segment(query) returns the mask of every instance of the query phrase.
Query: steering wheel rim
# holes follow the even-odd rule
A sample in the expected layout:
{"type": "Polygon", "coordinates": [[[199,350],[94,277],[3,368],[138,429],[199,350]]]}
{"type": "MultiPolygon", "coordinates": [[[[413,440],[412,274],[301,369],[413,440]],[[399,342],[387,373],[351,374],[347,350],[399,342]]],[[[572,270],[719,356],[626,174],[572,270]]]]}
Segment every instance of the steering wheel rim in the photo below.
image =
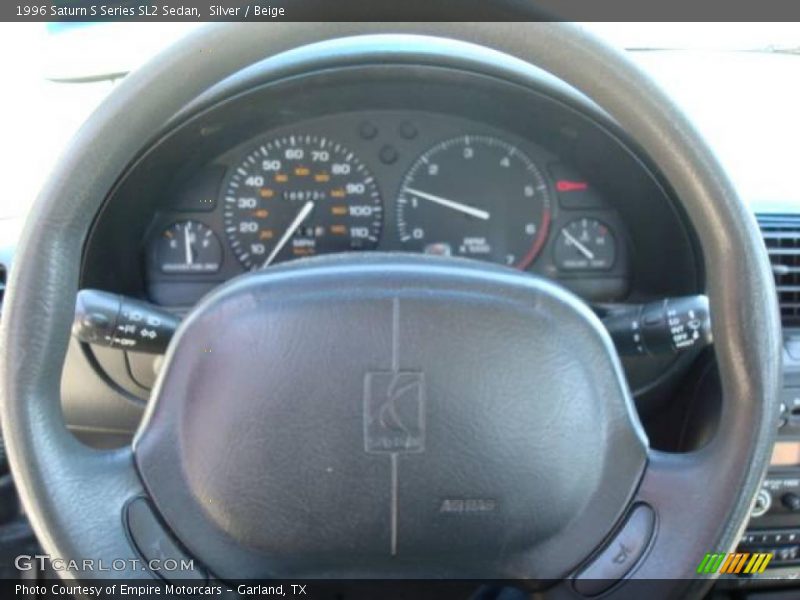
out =
{"type": "MultiPolygon", "coordinates": [[[[537,65],[584,93],[612,116],[638,143],[670,182],[701,242],[723,391],[723,408],[717,433],[705,448],[683,456],[652,452],[636,499],[657,507],[659,530],[634,576],[646,579],[677,579],[671,591],[703,588],[708,582],[694,579],[694,562],[709,551],[729,551],[737,542],[769,458],[777,420],[781,348],[780,324],[771,269],[753,216],[739,199],[715,158],[673,103],[624,56],[575,26],[561,23],[535,24],[450,23],[382,24],[239,24],[207,27],[172,47],[157,60],[128,77],[92,116],[74,139],[37,200],[20,241],[0,327],[3,432],[20,497],[46,553],[74,560],[103,556],[130,560],[138,557],[127,538],[121,516],[126,501],[144,493],[130,447],[108,452],[86,449],[65,429],[59,405],[59,384],[74,306],[82,246],[93,218],[117,178],[160,128],[210,86],[252,63],[297,46],[343,36],[383,32],[425,34],[476,43],[537,65]],[[137,104],[138,95],[158,90],[158,105],[137,104]],[[197,55],[206,51],[213,60],[197,61],[197,55]]],[[[132,570],[114,575],[139,578],[148,574],[132,570]]]]}

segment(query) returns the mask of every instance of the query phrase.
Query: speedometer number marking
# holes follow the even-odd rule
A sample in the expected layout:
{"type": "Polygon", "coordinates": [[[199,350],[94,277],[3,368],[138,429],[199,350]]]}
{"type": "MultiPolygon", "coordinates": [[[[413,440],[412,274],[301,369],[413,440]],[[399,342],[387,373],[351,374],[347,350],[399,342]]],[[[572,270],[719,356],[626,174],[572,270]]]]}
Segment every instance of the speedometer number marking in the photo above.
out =
{"type": "Polygon", "coordinates": [[[224,191],[224,211],[225,229],[232,250],[246,269],[253,269],[280,261],[326,253],[374,249],[379,241],[383,221],[381,197],[374,179],[362,162],[342,146],[323,137],[309,135],[301,136],[296,135],[275,139],[261,144],[241,160],[230,175],[224,191]]]}

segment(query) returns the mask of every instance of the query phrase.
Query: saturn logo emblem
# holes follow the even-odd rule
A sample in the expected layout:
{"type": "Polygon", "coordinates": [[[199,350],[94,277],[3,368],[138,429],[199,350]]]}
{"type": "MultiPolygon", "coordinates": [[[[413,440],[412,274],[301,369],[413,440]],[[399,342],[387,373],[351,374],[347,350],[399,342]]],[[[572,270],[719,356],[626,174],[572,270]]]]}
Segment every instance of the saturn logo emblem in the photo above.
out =
{"type": "Polygon", "coordinates": [[[379,371],[366,373],[364,391],[364,418],[365,450],[370,453],[417,453],[424,451],[424,412],[425,397],[424,376],[422,372],[412,371],[379,371]]]}

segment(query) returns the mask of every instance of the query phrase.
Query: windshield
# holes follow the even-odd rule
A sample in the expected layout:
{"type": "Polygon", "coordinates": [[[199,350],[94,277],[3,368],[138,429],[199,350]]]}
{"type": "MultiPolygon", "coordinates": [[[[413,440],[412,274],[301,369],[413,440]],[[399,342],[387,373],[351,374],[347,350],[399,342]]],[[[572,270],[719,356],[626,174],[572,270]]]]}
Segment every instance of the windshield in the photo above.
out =
{"type": "MultiPolygon", "coordinates": [[[[126,74],[154,56],[162,49],[199,27],[189,23],[110,23],[78,24],[2,23],[0,27],[0,53],[14,60],[4,60],[1,67],[4,89],[14,91],[0,95],[0,111],[3,135],[0,139],[0,159],[7,174],[0,203],[0,219],[24,216],[55,161],[71,137],[94,109],[126,74]]],[[[780,81],[794,90],[791,102],[800,100],[798,58],[790,55],[800,47],[800,24],[792,23],[590,23],[583,25],[628,51],[669,89],[674,84],[677,96],[686,96],[684,77],[702,88],[709,75],[698,71],[697,60],[681,61],[679,68],[675,58],[655,62],[648,54],[667,54],[671,51],[724,53],[743,65],[747,63],[747,55],[756,53],[787,56],[793,62],[749,67],[760,73],[762,85],[780,81]]],[[[738,69],[724,66],[713,75],[718,80],[724,73],[736,87],[743,88],[736,78],[738,69]]],[[[713,100],[713,90],[710,85],[701,95],[713,100]]],[[[692,111],[693,97],[683,104],[692,111]]]]}
{"type": "Polygon", "coordinates": [[[725,51],[752,51],[769,52],[800,48],[800,23],[633,23],[586,23],[585,27],[597,33],[612,43],[627,50],[702,50],[725,51]]]}

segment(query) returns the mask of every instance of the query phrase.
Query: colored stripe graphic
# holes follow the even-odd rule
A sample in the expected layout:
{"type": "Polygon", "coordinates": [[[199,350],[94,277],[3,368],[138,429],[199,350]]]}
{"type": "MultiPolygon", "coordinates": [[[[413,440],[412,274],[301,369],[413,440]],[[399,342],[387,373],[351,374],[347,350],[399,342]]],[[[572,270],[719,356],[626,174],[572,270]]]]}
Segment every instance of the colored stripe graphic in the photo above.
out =
{"type": "Polygon", "coordinates": [[[696,569],[697,574],[711,574],[717,572],[721,574],[752,574],[763,573],[773,557],[773,553],[732,553],[728,554],[716,553],[707,553],[696,569]]]}

